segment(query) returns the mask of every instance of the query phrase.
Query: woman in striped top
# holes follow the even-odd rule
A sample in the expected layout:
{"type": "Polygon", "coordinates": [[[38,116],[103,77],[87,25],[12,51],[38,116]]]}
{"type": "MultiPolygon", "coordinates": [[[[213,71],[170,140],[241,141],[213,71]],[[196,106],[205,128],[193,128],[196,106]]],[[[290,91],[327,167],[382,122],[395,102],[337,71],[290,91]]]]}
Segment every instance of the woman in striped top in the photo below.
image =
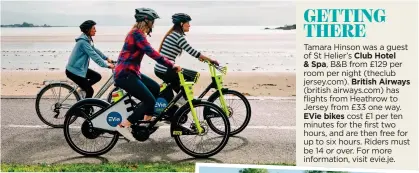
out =
{"type": "MultiPolygon", "coordinates": [[[[185,38],[185,32],[189,32],[191,18],[189,15],[182,13],[175,13],[172,17],[173,26],[167,33],[163,39],[159,49],[160,54],[167,57],[171,61],[174,63],[176,58],[181,55],[183,49],[192,56],[202,61],[207,60],[214,63],[218,65],[218,62],[204,55],[197,50],[191,47],[185,38]]],[[[180,84],[179,77],[172,70],[168,70],[168,68],[160,64],[156,64],[154,70],[157,77],[168,83],[171,83],[174,91],[178,93],[180,90],[180,84]]],[[[184,74],[185,80],[193,80],[194,77],[184,74]]],[[[185,100],[187,95],[184,95],[185,100]]]]}

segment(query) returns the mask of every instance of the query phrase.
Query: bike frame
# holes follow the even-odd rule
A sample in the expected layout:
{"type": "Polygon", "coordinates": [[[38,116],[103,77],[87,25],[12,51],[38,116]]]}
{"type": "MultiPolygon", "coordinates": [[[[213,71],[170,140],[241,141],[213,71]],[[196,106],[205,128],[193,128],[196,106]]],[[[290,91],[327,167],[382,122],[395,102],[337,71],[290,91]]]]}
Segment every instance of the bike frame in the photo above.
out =
{"type": "MultiPolygon", "coordinates": [[[[182,72],[178,73],[180,80],[181,86],[184,88],[187,98],[189,105],[191,109],[193,119],[199,134],[203,133],[203,130],[199,122],[195,109],[193,109],[193,105],[192,102],[194,99],[193,93],[193,89],[192,88],[195,83],[196,82],[186,82],[185,80],[182,72]]],[[[180,90],[180,91],[169,103],[166,107],[160,114],[156,115],[156,119],[151,121],[147,121],[141,120],[136,123],[140,123],[139,124],[145,123],[149,124],[148,129],[152,129],[157,122],[161,120],[162,120],[164,114],[166,114],[169,109],[181,98],[183,94],[183,90],[180,90]]],[[[98,112],[89,119],[93,120],[99,116],[103,116],[102,114],[110,109],[115,105],[126,98],[127,96],[132,102],[132,96],[128,93],[127,92],[124,96],[117,101],[113,103],[109,107],[98,112]]],[[[134,107],[130,108],[127,108],[128,112],[132,111],[133,110],[135,105],[131,105],[134,107]]],[[[182,133],[182,131],[179,132],[175,131],[174,132],[176,136],[176,133],[182,133]]],[[[168,86],[172,85],[170,83],[166,85],[168,86]]],[[[103,129],[102,130],[108,131],[109,133],[109,130],[103,129]]]]}
{"type": "Polygon", "coordinates": [[[112,74],[105,83],[100,89],[94,97],[95,98],[99,98],[103,96],[103,93],[104,95],[106,91],[113,85],[114,85],[114,77],[112,74]]]}
{"type": "Polygon", "coordinates": [[[211,63],[206,60],[207,64],[208,63],[212,79],[212,81],[207,87],[201,94],[198,98],[202,98],[213,88],[217,90],[219,92],[220,96],[221,107],[228,117],[230,116],[226,103],[224,97],[222,93],[223,87],[223,75],[226,75],[227,71],[227,67],[225,66],[220,70],[222,74],[218,73],[217,74],[217,70],[215,66],[211,63]]]}
{"type": "Polygon", "coordinates": [[[187,100],[191,109],[192,115],[196,126],[198,130],[199,135],[200,134],[202,133],[202,129],[198,120],[195,109],[193,109],[193,107],[192,100],[194,99],[193,96],[193,90],[192,86],[196,83],[194,82],[186,82],[184,79],[183,73],[179,73],[178,72],[181,83],[181,86],[183,86],[187,97],[187,100]]]}
{"type": "MultiPolygon", "coordinates": [[[[45,83],[54,84],[54,83],[59,84],[65,83],[65,84],[69,83],[73,84],[72,88],[74,89],[61,101],[57,100],[58,101],[61,106],[65,100],[74,92],[76,92],[79,87],[78,85],[72,82],[68,82],[68,80],[62,81],[61,79],[60,81],[54,80],[47,80],[43,82],[45,83]]],[[[100,89],[96,94],[94,97],[94,98],[98,98],[102,97],[105,93],[114,83],[114,79],[113,75],[111,75],[106,82],[100,89]]],[[[61,95],[61,87],[59,93],[59,94],[57,99],[59,99],[61,95]]],[[[83,97],[82,99],[84,99],[83,97]]],[[[54,94],[55,96],[55,93],[54,94]]]]}
{"type": "MultiPolygon", "coordinates": [[[[179,80],[180,78],[180,83],[184,90],[180,90],[178,94],[171,100],[163,111],[159,114],[155,120],[151,122],[149,128],[152,128],[158,121],[162,120],[163,115],[166,114],[169,109],[182,97],[184,91],[187,97],[187,101],[191,109],[192,116],[197,129],[198,129],[198,134],[201,134],[203,129],[202,128],[200,124],[194,108],[192,102],[194,99],[193,86],[196,82],[186,82],[184,78],[184,76],[182,72],[178,72],[179,80]]],[[[171,83],[169,83],[159,90],[162,91],[171,85],[171,83]]],[[[147,123],[147,121],[140,121],[140,123],[147,123]]],[[[199,76],[199,73],[196,75],[199,76]]],[[[164,82],[163,85],[165,84],[164,82]]]]}

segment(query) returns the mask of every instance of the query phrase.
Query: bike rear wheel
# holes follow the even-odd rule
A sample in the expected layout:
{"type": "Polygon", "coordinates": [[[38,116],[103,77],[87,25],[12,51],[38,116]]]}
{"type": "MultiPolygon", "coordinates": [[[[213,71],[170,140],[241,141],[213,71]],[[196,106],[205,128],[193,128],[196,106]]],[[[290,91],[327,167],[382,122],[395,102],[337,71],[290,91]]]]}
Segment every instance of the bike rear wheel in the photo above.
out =
{"type": "MultiPolygon", "coordinates": [[[[198,158],[207,158],[212,156],[220,152],[226,145],[228,141],[229,137],[230,128],[230,124],[228,119],[224,113],[219,107],[212,103],[204,101],[194,101],[193,106],[197,114],[197,117],[199,120],[201,128],[204,130],[204,133],[200,135],[196,134],[197,129],[193,120],[190,106],[187,104],[181,107],[178,112],[179,112],[174,119],[171,126],[171,132],[177,144],[183,152],[193,157],[198,158]],[[218,137],[215,136],[209,140],[220,138],[219,142],[214,142],[216,145],[208,151],[200,152],[195,149],[190,149],[184,141],[190,141],[188,140],[183,140],[183,137],[191,137],[196,140],[197,137],[201,138],[201,141],[204,136],[207,136],[212,128],[209,128],[206,122],[207,122],[209,118],[218,118],[220,123],[219,125],[222,130],[227,133],[222,134],[215,132],[218,137]],[[214,116],[206,117],[204,113],[204,109],[209,109],[216,113],[216,115],[212,114],[214,116]],[[197,110],[197,108],[201,108],[203,110],[197,110]]],[[[213,141],[206,141],[207,144],[211,144],[213,141]]],[[[207,147],[200,147],[203,148],[209,148],[207,147]]]]}
{"type": "MultiPolygon", "coordinates": [[[[249,102],[245,96],[239,92],[234,90],[225,90],[221,92],[223,92],[223,96],[225,100],[226,105],[230,115],[228,116],[231,124],[231,130],[230,134],[231,136],[236,135],[243,131],[246,128],[250,121],[251,117],[251,107],[249,102]]],[[[219,92],[214,92],[208,99],[208,101],[213,103],[222,108],[220,95],[219,92]]],[[[215,128],[212,124],[211,120],[209,120],[208,123],[211,128],[215,128]]]]}
{"type": "Polygon", "coordinates": [[[73,150],[82,155],[87,156],[97,156],[102,155],[110,151],[116,144],[119,138],[119,133],[116,132],[112,133],[106,132],[102,130],[93,127],[90,121],[90,117],[95,113],[109,106],[110,104],[104,101],[96,99],[86,99],[88,100],[83,100],[74,105],[68,112],[65,119],[64,124],[64,135],[66,140],[68,144],[73,150]],[[89,151],[79,145],[83,145],[78,143],[77,145],[78,141],[73,139],[72,130],[80,130],[80,132],[73,136],[79,136],[85,138],[79,141],[91,142],[95,144],[94,145],[98,144],[97,140],[104,139],[110,141],[102,147],[98,147],[94,146],[94,151],[89,151]],[[73,117],[76,117],[76,122],[70,123],[73,117]],[[108,136],[100,136],[104,134],[108,134],[108,136]],[[90,111],[83,111],[87,108],[90,111]],[[79,123],[79,125],[75,124],[79,123]],[[69,125],[72,124],[72,126],[69,125]]]}
{"type": "MultiPolygon", "coordinates": [[[[73,87],[67,84],[63,83],[54,83],[46,86],[40,91],[36,98],[35,106],[36,112],[40,120],[47,125],[54,128],[59,128],[63,127],[64,122],[64,118],[65,112],[60,112],[64,109],[69,109],[72,105],[76,103],[81,99],[79,95],[73,87]],[[43,106],[47,106],[47,111],[41,111],[43,106]]],[[[75,120],[69,122],[73,122],[75,120]]]]}

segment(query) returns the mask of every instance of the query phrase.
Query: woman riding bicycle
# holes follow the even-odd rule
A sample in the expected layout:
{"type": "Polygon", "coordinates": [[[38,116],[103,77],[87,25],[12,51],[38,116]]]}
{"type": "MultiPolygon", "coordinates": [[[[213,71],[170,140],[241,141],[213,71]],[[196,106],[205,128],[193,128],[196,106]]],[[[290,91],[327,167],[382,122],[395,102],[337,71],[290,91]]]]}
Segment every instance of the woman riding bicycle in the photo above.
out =
{"type": "MultiPolygon", "coordinates": [[[[162,41],[160,46],[159,51],[162,55],[167,56],[174,64],[176,57],[181,55],[183,49],[192,56],[199,59],[201,61],[207,60],[213,63],[218,64],[218,62],[204,55],[200,52],[191,47],[185,38],[185,32],[189,32],[191,18],[189,15],[182,13],[177,13],[172,16],[172,20],[173,26],[166,34],[162,41]]],[[[172,83],[172,89],[178,94],[181,88],[178,75],[174,74],[172,70],[168,70],[164,65],[156,64],[154,69],[155,75],[167,83],[172,83]]],[[[184,74],[186,80],[193,80],[194,76],[188,76],[188,74],[184,74]]],[[[183,105],[186,99],[186,95],[184,93],[183,96],[184,100],[179,100],[180,104],[183,105]]],[[[173,98],[173,92],[168,92],[171,94],[171,98],[173,98]]]]}
{"type": "Polygon", "coordinates": [[[66,68],[66,76],[78,85],[82,90],[86,92],[85,98],[90,98],[94,95],[94,90],[92,86],[101,80],[101,75],[98,73],[88,68],[90,58],[101,67],[108,68],[114,68],[114,66],[111,59],[104,55],[101,51],[94,47],[93,41],[92,37],[95,36],[96,30],[95,26],[96,24],[93,20],[88,20],[83,22],[79,27],[82,33],[79,37],[75,39],[76,43],[70,56],[66,68]],[[102,60],[106,60],[109,62],[106,63],[102,60]]]}
{"type": "Polygon", "coordinates": [[[169,68],[175,68],[177,72],[181,70],[179,66],[172,63],[166,57],[161,55],[151,47],[150,43],[146,40],[146,34],[149,35],[152,31],[155,19],[159,18],[158,14],[153,10],[149,8],[139,8],[135,10],[135,15],[136,23],[126,37],[123,47],[118,59],[118,63],[115,69],[115,74],[114,76],[116,85],[141,101],[136,107],[133,114],[119,124],[116,129],[120,133],[126,138],[131,141],[136,141],[129,129],[132,124],[139,120],[144,116],[144,121],[149,121],[152,117],[154,113],[154,107],[156,103],[156,98],[159,93],[159,84],[140,72],[140,68],[144,53],[159,63],[169,68]]]}

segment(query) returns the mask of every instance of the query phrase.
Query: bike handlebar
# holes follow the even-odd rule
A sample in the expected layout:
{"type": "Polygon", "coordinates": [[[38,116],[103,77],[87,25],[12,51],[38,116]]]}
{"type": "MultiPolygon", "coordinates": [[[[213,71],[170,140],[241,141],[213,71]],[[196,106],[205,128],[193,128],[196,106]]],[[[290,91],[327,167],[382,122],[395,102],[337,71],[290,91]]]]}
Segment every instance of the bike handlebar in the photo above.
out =
{"type": "Polygon", "coordinates": [[[216,65],[215,63],[208,60],[204,60],[205,63],[207,63],[216,67],[221,66],[217,63],[216,65]]]}
{"type": "Polygon", "coordinates": [[[204,62],[209,64],[219,71],[223,73],[225,73],[224,67],[225,69],[225,67],[218,64],[216,64],[208,60],[205,60],[204,62]]]}
{"type": "MultiPolygon", "coordinates": [[[[114,65],[115,66],[116,65],[117,61],[113,60],[112,59],[110,63],[114,65]]],[[[114,69],[115,67],[113,69],[109,67],[107,68],[112,70],[112,73],[114,73],[114,69]]]]}

